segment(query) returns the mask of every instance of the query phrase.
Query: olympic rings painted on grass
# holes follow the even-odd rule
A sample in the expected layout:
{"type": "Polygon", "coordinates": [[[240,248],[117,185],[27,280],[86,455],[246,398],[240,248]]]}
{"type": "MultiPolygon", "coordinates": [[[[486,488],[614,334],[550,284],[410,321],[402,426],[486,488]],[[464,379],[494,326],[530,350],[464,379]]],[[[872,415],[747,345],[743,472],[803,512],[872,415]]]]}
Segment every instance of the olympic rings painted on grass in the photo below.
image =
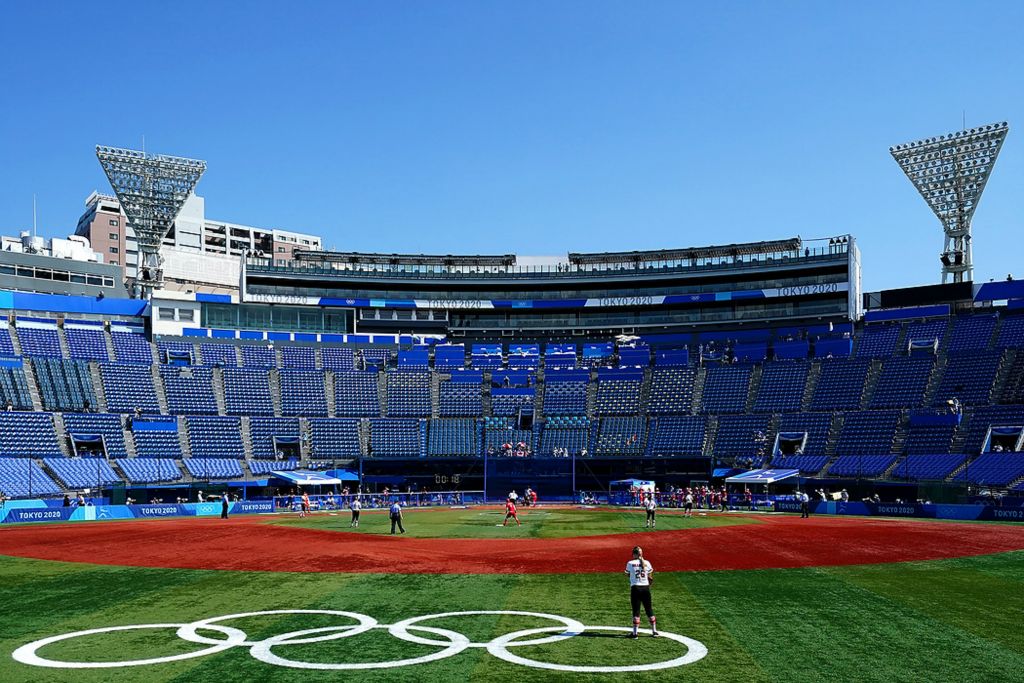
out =
{"type": "Polygon", "coordinates": [[[491,655],[506,662],[531,668],[570,672],[597,673],[640,672],[680,667],[698,661],[708,654],[707,648],[699,641],[669,632],[659,632],[662,638],[685,646],[686,651],[683,655],[659,662],[617,666],[566,665],[540,661],[513,654],[508,648],[543,645],[569,639],[589,631],[631,632],[629,627],[589,626],[574,619],[545,613],[502,610],[465,611],[432,614],[413,617],[391,624],[381,624],[374,618],[360,613],[334,610],[297,609],[248,612],[207,618],[188,623],[141,624],[88,629],[40,639],[19,647],[11,655],[16,661],[28,665],[51,668],[86,669],[132,667],[181,661],[218,653],[235,648],[248,648],[251,657],[269,665],[310,670],[368,670],[412,666],[449,658],[471,648],[484,648],[491,655]],[[73,662],[44,658],[37,652],[48,645],[80,637],[115,632],[160,628],[176,629],[175,635],[186,642],[208,646],[192,652],[143,659],[119,661],[73,662]],[[319,643],[352,637],[376,629],[386,629],[390,635],[403,641],[442,649],[429,655],[380,662],[309,662],[285,658],[272,650],[292,645],[319,643]],[[486,642],[473,642],[463,634],[447,629],[422,625],[421,622],[437,619],[484,615],[529,617],[560,622],[559,626],[524,629],[505,634],[486,642]],[[354,624],[305,629],[271,636],[261,640],[250,640],[245,631],[219,622],[255,617],[311,614],[336,616],[354,620],[354,624]],[[227,637],[221,640],[202,635],[199,631],[215,631],[227,637]],[[441,640],[416,635],[410,631],[438,636],[441,640]],[[521,639],[547,633],[554,634],[540,638],[521,639]]]}

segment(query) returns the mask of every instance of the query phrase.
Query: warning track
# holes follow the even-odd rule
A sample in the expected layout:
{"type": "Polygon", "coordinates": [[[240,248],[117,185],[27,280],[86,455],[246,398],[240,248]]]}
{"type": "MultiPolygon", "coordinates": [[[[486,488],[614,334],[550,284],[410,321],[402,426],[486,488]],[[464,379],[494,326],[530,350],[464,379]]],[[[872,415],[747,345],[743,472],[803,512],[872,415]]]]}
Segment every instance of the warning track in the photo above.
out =
{"type": "Polygon", "coordinates": [[[682,530],[551,539],[420,539],[410,537],[348,533],[275,525],[257,518],[209,519],[176,519],[17,527],[0,530],[0,555],[69,562],[124,566],[249,571],[375,573],[590,573],[620,571],[632,545],[643,544],[646,556],[656,560],[659,571],[737,570],[884,563],[952,558],[1024,549],[1024,526],[1012,525],[947,523],[853,518],[780,516],[761,518],[761,523],[682,530]],[[557,552],[558,563],[538,561],[557,552]]]}

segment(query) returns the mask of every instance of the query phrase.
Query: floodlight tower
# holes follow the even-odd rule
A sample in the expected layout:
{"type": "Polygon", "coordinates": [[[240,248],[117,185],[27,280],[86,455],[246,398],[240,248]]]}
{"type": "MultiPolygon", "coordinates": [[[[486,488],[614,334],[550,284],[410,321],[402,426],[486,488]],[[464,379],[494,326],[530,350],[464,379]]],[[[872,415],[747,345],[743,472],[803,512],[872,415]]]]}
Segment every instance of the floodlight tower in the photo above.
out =
{"type": "Polygon", "coordinates": [[[163,287],[162,257],[158,254],[162,241],[167,235],[183,205],[206,169],[205,161],[142,152],[134,150],[97,146],[97,156],[137,238],[139,250],[136,276],[133,296],[150,299],[154,290],[163,287]]]}
{"type": "Polygon", "coordinates": [[[890,153],[942,223],[945,236],[944,250],[940,255],[942,266],[942,282],[946,283],[951,275],[953,282],[973,281],[971,221],[1008,131],[1007,123],[1003,122],[891,147],[890,153]]]}

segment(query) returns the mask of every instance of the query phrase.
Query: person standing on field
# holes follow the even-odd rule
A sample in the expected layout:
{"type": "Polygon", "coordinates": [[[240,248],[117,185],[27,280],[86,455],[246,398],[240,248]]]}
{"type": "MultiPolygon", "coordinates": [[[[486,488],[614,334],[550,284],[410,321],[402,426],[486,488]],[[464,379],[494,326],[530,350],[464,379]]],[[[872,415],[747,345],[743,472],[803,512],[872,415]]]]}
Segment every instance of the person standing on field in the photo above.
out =
{"type": "Polygon", "coordinates": [[[649,620],[652,637],[657,637],[656,618],[653,609],[650,589],[652,582],[653,569],[651,563],[644,559],[642,548],[636,545],[632,552],[633,559],[627,563],[625,571],[630,581],[630,598],[633,618],[631,638],[637,639],[640,620],[640,611],[642,606],[649,620]]]}
{"type": "Polygon", "coordinates": [[[391,533],[393,536],[396,532],[396,525],[401,534],[407,533],[403,525],[403,517],[401,505],[396,501],[391,506],[389,512],[391,523],[391,533]]]}
{"type": "Polygon", "coordinates": [[[358,497],[354,497],[350,503],[351,517],[350,527],[354,528],[358,528],[361,508],[361,503],[358,497]]]}
{"type": "Polygon", "coordinates": [[[646,517],[645,528],[655,528],[656,524],[655,516],[657,507],[655,499],[653,494],[649,494],[644,503],[644,508],[646,512],[646,517]]]}

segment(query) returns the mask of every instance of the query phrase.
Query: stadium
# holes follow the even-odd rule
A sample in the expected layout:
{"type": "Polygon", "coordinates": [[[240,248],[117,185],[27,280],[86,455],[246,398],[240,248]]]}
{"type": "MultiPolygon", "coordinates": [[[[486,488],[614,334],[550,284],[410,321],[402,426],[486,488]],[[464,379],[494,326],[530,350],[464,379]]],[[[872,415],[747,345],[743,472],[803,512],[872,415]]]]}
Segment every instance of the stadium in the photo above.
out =
{"type": "Polygon", "coordinates": [[[1020,125],[1023,3],[899,3],[586,3],[110,2],[7,4],[2,22],[0,212],[0,683],[382,682],[973,682],[1024,681],[1024,295],[1020,125]]]}

